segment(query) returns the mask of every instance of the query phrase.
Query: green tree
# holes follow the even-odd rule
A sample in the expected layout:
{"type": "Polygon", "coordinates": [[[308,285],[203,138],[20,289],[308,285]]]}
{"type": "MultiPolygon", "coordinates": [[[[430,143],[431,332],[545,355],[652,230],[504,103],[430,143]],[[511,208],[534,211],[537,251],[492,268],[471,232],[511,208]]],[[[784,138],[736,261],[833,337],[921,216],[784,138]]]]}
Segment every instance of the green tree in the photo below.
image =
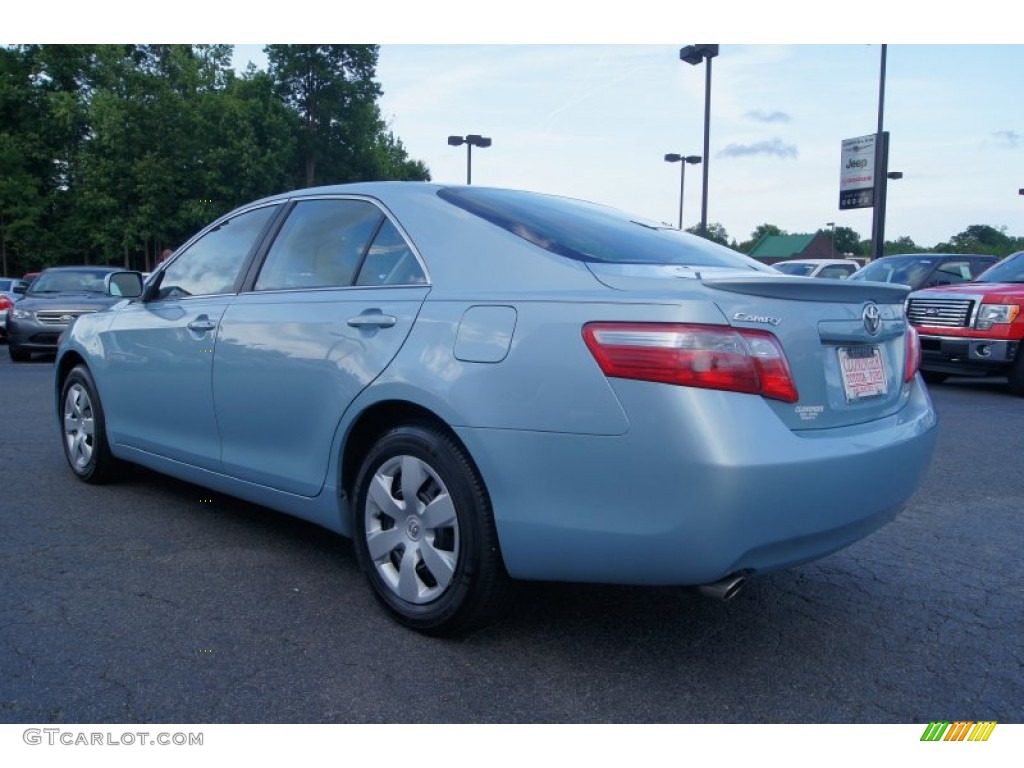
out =
{"type": "Polygon", "coordinates": [[[706,234],[701,234],[699,224],[687,229],[686,231],[725,246],[729,247],[729,239],[727,231],[721,223],[708,223],[706,234]]]}
{"type": "Polygon", "coordinates": [[[924,253],[928,253],[928,249],[917,245],[909,236],[903,236],[893,241],[886,241],[883,245],[883,255],[924,253]]]}
{"type": "Polygon", "coordinates": [[[1019,238],[1013,238],[1007,235],[1005,226],[997,228],[992,226],[976,224],[953,236],[949,242],[936,245],[935,252],[964,253],[973,253],[991,255],[1005,256],[1014,251],[1019,245],[1019,238]]]}
{"type": "Polygon", "coordinates": [[[377,101],[382,93],[380,85],[374,80],[379,48],[375,45],[269,45],[264,49],[268,56],[269,72],[278,96],[299,118],[297,137],[301,171],[296,174],[296,186],[380,179],[402,179],[427,180],[430,174],[422,163],[410,160],[402,144],[386,127],[381,117],[377,101]]]}

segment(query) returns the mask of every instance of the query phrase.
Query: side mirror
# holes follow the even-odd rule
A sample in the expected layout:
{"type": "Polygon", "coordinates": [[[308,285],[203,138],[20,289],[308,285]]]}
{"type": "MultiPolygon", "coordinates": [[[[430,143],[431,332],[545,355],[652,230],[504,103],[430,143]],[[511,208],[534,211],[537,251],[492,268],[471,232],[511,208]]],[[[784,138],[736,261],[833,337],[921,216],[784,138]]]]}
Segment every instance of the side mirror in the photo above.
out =
{"type": "Polygon", "coordinates": [[[136,298],[142,295],[143,289],[142,275],[138,272],[131,271],[113,272],[104,278],[106,292],[111,296],[127,298],[136,298]]]}
{"type": "Polygon", "coordinates": [[[14,284],[12,291],[13,293],[21,295],[25,295],[28,288],[28,284],[24,283],[14,284]]]}

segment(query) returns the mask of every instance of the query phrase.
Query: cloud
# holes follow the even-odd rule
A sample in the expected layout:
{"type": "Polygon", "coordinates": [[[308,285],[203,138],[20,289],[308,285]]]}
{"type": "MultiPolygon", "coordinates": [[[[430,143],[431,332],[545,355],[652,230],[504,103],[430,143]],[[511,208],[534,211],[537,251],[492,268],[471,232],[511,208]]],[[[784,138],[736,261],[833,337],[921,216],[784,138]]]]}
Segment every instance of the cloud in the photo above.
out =
{"type": "Polygon", "coordinates": [[[1021,134],[1013,130],[998,131],[993,134],[998,145],[1005,148],[1016,148],[1021,145],[1021,134]]]}
{"type": "Polygon", "coordinates": [[[796,146],[783,143],[779,138],[744,145],[738,144],[730,144],[718,153],[718,157],[739,157],[759,155],[772,155],[784,158],[796,158],[798,154],[796,146]]]}
{"type": "Polygon", "coordinates": [[[787,123],[791,121],[790,115],[784,112],[776,111],[750,110],[743,115],[745,117],[758,122],[769,123],[785,122],[787,123]]]}

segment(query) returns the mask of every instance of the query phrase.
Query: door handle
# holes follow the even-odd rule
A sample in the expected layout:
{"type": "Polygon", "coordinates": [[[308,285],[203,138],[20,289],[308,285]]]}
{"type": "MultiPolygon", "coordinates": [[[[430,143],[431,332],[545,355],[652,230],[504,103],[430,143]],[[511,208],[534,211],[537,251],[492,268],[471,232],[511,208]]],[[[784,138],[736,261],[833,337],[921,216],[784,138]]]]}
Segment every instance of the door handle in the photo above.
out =
{"type": "Polygon", "coordinates": [[[351,327],[363,329],[364,328],[389,328],[394,326],[398,320],[393,316],[385,315],[378,311],[376,312],[365,312],[348,320],[347,324],[351,327]]]}
{"type": "Polygon", "coordinates": [[[198,333],[203,333],[215,329],[217,325],[216,323],[208,319],[197,319],[187,324],[187,327],[191,330],[198,333]]]}

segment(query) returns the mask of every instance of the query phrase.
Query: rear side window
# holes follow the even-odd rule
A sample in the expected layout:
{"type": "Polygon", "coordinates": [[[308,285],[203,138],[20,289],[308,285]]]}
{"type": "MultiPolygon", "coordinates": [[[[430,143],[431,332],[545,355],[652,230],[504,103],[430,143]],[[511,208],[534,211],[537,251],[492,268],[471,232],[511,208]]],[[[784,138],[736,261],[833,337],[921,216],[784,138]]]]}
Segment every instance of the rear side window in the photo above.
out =
{"type": "Polygon", "coordinates": [[[346,287],[352,285],[365,254],[384,217],[383,213],[373,204],[360,200],[325,199],[302,201],[296,204],[270,249],[255,285],[255,290],[269,290],[324,287],[346,287]]]}
{"type": "Polygon", "coordinates": [[[696,236],[681,232],[666,225],[644,221],[612,208],[577,200],[528,192],[471,187],[441,189],[437,194],[444,200],[484,219],[548,251],[564,257],[586,262],[656,264],[728,267],[771,272],[769,268],[733,250],[696,236]]]}

